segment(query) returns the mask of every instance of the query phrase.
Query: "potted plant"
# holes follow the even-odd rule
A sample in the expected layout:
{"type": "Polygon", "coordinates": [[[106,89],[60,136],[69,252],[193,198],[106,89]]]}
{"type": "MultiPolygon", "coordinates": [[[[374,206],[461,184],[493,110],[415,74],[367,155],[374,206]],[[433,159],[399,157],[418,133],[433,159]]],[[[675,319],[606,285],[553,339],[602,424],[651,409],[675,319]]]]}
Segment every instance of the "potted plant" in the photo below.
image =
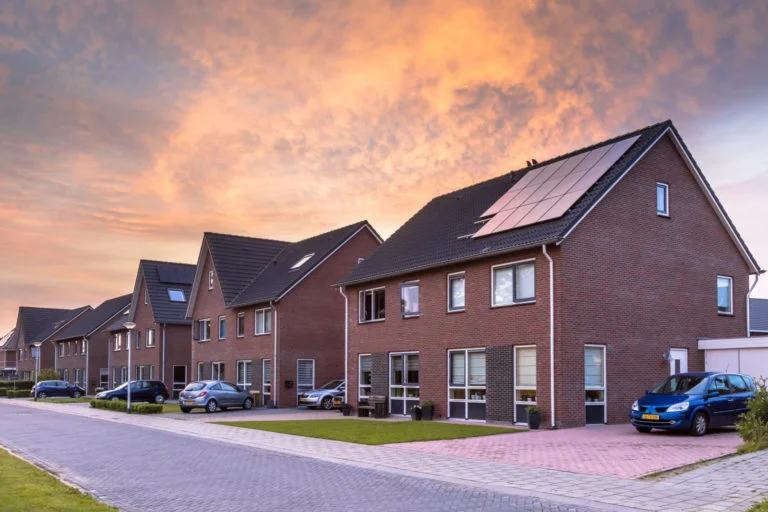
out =
{"type": "Polygon", "coordinates": [[[341,409],[343,416],[350,416],[352,412],[352,407],[350,404],[346,403],[342,403],[341,408],[341,409]]]}
{"type": "Polygon", "coordinates": [[[429,400],[425,400],[421,405],[422,419],[426,421],[432,421],[433,417],[434,409],[434,402],[429,400]]]}
{"type": "Polygon", "coordinates": [[[541,417],[541,410],[539,406],[534,405],[526,407],[526,411],[528,415],[528,424],[530,429],[533,430],[539,429],[541,417]]]}
{"type": "Polygon", "coordinates": [[[420,421],[422,418],[422,408],[418,405],[416,405],[412,407],[411,412],[411,417],[413,421],[420,421]]]}

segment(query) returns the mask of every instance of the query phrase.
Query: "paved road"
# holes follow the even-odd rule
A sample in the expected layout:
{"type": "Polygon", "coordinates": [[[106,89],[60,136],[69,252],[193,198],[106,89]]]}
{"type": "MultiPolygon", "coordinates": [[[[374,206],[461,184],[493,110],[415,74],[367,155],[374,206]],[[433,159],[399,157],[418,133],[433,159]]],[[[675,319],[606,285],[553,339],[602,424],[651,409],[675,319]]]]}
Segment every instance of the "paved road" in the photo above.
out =
{"type": "Polygon", "coordinates": [[[197,439],[130,425],[27,408],[7,406],[0,408],[0,443],[23,456],[42,463],[70,481],[126,511],[278,511],[343,511],[347,510],[428,511],[562,511],[577,512],[595,510],[581,506],[550,502],[534,497],[495,492],[436,481],[359,468],[259,449],[197,439]]]}

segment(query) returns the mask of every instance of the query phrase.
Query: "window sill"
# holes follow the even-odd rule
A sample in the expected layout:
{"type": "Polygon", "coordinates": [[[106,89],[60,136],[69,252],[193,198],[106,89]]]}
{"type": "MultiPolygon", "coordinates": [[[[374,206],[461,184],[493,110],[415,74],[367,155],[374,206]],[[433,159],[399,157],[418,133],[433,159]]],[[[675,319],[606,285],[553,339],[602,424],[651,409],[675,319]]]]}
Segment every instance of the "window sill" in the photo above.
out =
{"type": "Polygon", "coordinates": [[[207,339],[203,340],[195,340],[199,343],[206,343],[211,341],[210,339],[207,339]]]}
{"type": "Polygon", "coordinates": [[[450,310],[451,309],[447,310],[447,314],[462,313],[466,312],[466,309],[456,309],[450,310]]]}
{"type": "Polygon", "coordinates": [[[671,218],[669,214],[665,214],[663,213],[657,212],[657,215],[658,217],[670,219],[671,218]]]}
{"type": "Polygon", "coordinates": [[[242,335],[237,335],[236,337],[237,339],[241,339],[245,337],[244,334],[242,335]]]}
{"type": "Polygon", "coordinates": [[[254,333],[254,336],[267,336],[271,334],[271,331],[267,331],[269,332],[259,333],[254,333]]]}
{"type": "Polygon", "coordinates": [[[156,345],[146,345],[145,348],[156,348],[156,345]]]}
{"type": "Polygon", "coordinates": [[[718,315],[720,316],[733,317],[736,315],[732,312],[719,312],[718,310],[718,315]]]}
{"type": "Polygon", "coordinates": [[[418,318],[420,317],[420,313],[416,314],[401,315],[402,320],[403,319],[409,319],[418,318]]]}
{"type": "Polygon", "coordinates": [[[508,304],[496,305],[491,305],[491,309],[519,306],[536,304],[536,300],[534,299],[535,300],[517,302],[508,304]]]}
{"type": "Polygon", "coordinates": [[[383,318],[381,319],[370,320],[364,321],[358,321],[358,324],[365,324],[380,323],[385,321],[387,319],[383,318]]]}

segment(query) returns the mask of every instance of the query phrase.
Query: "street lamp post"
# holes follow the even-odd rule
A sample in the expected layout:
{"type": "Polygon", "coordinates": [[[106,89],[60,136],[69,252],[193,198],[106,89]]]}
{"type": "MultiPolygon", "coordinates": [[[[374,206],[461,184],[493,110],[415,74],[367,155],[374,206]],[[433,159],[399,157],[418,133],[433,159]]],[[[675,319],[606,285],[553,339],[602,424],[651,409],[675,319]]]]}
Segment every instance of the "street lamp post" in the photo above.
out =
{"type": "Polygon", "coordinates": [[[128,365],[127,378],[128,376],[127,395],[127,411],[130,412],[131,408],[131,372],[132,368],[131,363],[131,344],[132,346],[131,338],[131,334],[132,330],[136,327],[136,324],[132,322],[127,322],[123,324],[127,331],[128,365]]]}

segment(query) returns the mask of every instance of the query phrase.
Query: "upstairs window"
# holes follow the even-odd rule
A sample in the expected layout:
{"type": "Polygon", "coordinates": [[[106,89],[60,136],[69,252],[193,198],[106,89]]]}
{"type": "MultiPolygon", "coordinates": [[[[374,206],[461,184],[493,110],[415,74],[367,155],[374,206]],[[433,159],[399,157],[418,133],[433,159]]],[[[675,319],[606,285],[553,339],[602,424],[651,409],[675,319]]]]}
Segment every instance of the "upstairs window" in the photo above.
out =
{"type": "Polygon", "coordinates": [[[270,309],[264,309],[255,311],[255,328],[254,335],[260,335],[267,334],[271,332],[271,313],[270,309]]]}
{"type": "Polygon", "coordinates": [[[149,302],[148,295],[148,291],[145,287],[144,294],[144,303],[146,306],[149,302]]]}
{"type": "Polygon", "coordinates": [[[182,303],[186,302],[186,298],[183,290],[179,289],[168,289],[169,300],[172,302],[178,302],[182,303]]]}
{"type": "Polygon", "coordinates": [[[407,283],[401,285],[401,312],[404,317],[410,317],[419,316],[420,312],[419,307],[419,282],[407,283]]]}
{"type": "Polygon", "coordinates": [[[114,336],[114,350],[119,352],[122,348],[122,333],[116,333],[114,336]]]}
{"type": "Polygon", "coordinates": [[[240,338],[244,337],[245,327],[245,313],[238,313],[237,317],[236,334],[237,337],[240,338]]]}
{"type": "Polygon", "coordinates": [[[304,256],[291,267],[291,270],[295,270],[298,269],[308,261],[315,255],[315,253],[311,253],[304,256]]]}
{"type": "Polygon", "coordinates": [[[140,349],[141,347],[141,331],[137,330],[136,332],[135,345],[135,349],[140,349]]]}
{"type": "Polygon", "coordinates": [[[146,346],[149,347],[154,347],[156,343],[156,330],[153,328],[149,329],[147,329],[146,338],[146,346]]]}
{"type": "Polygon", "coordinates": [[[209,341],[211,334],[211,319],[206,319],[198,321],[198,325],[199,341],[209,341]]]}
{"type": "Polygon", "coordinates": [[[657,214],[661,216],[669,216],[669,185],[664,183],[659,182],[656,186],[657,204],[657,214]]]}
{"type": "Polygon", "coordinates": [[[725,276],[717,276],[717,296],[718,312],[722,314],[733,314],[732,303],[732,278],[725,276]]]}
{"type": "Polygon", "coordinates": [[[385,319],[385,289],[383,288],[368,290],[360,292],[359,323],[367,322],[380,321],[385,319]]]}
{"type": "Polygon", "coordinates": [[[221,339],[225,339],[226,337],[226,319],[224,316],[220,316],[218,320],[219,321],[218,334],[218,338],[221,339]]]}
{"type": "Polygon", "coordinates": [[[81,344],[81,354],[85,355],[86,353],[87,355],[87,340],[83,340],[81,344]]]}
{"type": "Polygon", "coordinates": [[[465,311],[465,276],[464,272],[459,274],[452,274],[448,276],[448,311],[452,312],[465,311]]]}
{"type": "Polygon", "coordinates": [[[65,344],[61,343],[59,345],[59,357],[63,357],[64,355],[64,345],[65,344]]]}
{"type": "Polygon", "coordinates": [[[214,280],[214,271],[212,270],[209,271],[208,280],[208,291],[213,290],[214,280]]]}
{"type": "Polygon", "coordinates": [[[492,267],[492,307],[503,306],[535,301],[535,266],[533,261],[518,263],[501,265],[492,267]]]}

